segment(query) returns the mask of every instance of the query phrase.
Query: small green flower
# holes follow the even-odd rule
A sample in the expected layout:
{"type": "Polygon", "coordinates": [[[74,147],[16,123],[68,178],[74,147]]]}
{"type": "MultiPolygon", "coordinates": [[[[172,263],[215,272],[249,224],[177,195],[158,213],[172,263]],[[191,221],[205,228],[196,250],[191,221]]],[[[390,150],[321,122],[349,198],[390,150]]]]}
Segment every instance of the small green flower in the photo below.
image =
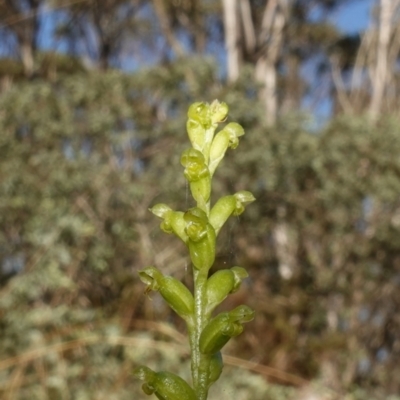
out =
{"type": "Polygon", "coordinates": [[[215,259],[215,243],[216,239],[215,230],[209,222],[206,213],[198,207],[190,209],[184,214],[184,219],[186,223],[185,231],[189,239],[187,243],[189,249],[190,257],[195,268],[199,270],[209,270],[213,264],[215,259]]]}
{"type": "Polygon", "coordinates": [[[139,271],[139,276],[143,283],[147,285],[146,291],[159,291],[164,299],[175,312],[185,320],[192,325],[193,321],[194,303],[193,295],[182,282],[170,276],[164,276],[157,268],[150,266],[144,269],[139,271]]]}
{"type": "Polygon", "coordinates": [[[223,102],[219,102],[218,100],[214,100],[210,105],[210,109],[211,119],[214,126],[217,124],[226,120],[229,109],[228,105],[227,104],[223,102]]]}
{"type": "Polygon", "coordinates": [[[163,371],[159,372],[155,372],[149,368],[144,366],[141,366],[134,369],[133,373],[136,377],[145,382],[142,386],[143,391],[148,395],[150,395],[154,393],[159,400],[197,400],[197,397],[195,393],[188,383],[178,376],[172,373],[163,371]]]}
{"type": "Polygon", "coordinates": [[[206,146],[206,130],[210,128],[211,124],[209,105],[201,102],[193,103],[189,108],[188,113],[187,130],[189,138],[194,149],[202,152],[206,146]]]}
{"type": "Polygon", "coordinates": [[[232,267],[234,268],[220,270],[216,272],[207,280],[206,291],[207,302],[206,313],[208,315],[230,294],[236,292],[240,287],[241,283],[244,278],[248,277],[248,273],[244,268],[238,267],[232,267]]]}
{"type": "Polygon", "coordinates": [[[199,342],[200,350],[203,354],[213,354],[221,350],[224,345],[229,341],[229,339],[242,333],[243,329],[243,323],[251,321],[254,317],[254,312],[249,306],[242,305],[229,312],[221,313],[211,320],[202,331],[199,342]]]}
{"type": "Polygon", "coordinates": [[[244,136],[244,129],[238,124],[234,122],[231,122],[222,129],[215,137],[212,142],[210,150],[210,157],[209,166],[210,174],[213,175],[216,169],[220,162],[223,158],[228,147],[234,149],[238,146],[239,142],[239,137],[244,136]]]}
{"type": "Polygon", "coordinates": [[[211,122],[210,107],[208,103],[200,102],[195,102],[189,107],[188,112],[188,120],[191,121],[195,121],[197,122],[207,129],[211,126],[211,122]]]}
{"type": "Polygon", "coordinates": [[[197,181],[209,175],[208,167],[205,162],[204,155],[200,151],[193,148],[189,148],[182,153],[181,160],[181,164],[185,167],[184,174],[188,181],[191,182],[197,181]]]}
{"type": "Polygon", "coordinates": [[[219,199],[211,210],[210,215],[210,222],[214,228],[217,235],[224,224],[231,215],[237,216],[241,214],[244,210],[247,203],[251,203],[255,200],[254,196],[248,191],[240,191],[233,195],[225,196],[219,199]]]}
{"type": "Polygon", "coordinates": [[[195,207],[188,210],[184,215],[184,221],[186,222],[186,226],[185,231],[191,241],[197,242],[206,237],[207,233],[208,218],[205,212],[199,208],[195,207]]]}
{"type": "Polygon", "coordinates": [[[149,209],[152,213],[162,219],[163,219],[162,223],[160,224],[160,228],[166,233],[174,233],[178,237],[185,243],[187,242],[187,236],[185,230],[186,224],[184,220],[184,212],[174,211],[168,206],[162,203],[156,205],[149,209]]]}
{"type": "Polygon", "coordinates": [[[181,157],[181,164],[185,167],[184,174],[190,185],[191,192],[199,207],[206,211],[207,208],[207,204],[209,200],[211,192],[211,179],[208,167],[205,162],[204,155],[200,151],[193,148],[191,148],[184,151],[181,157]]]}
{"type": "Polygon", "coordinates": [[[240,191],[236,193],[235,192],[234,196],[236,200],[235,210],[233,211],[232,215],[237,216],[243,213],[245,209],[245,205],[252,202],[256,200],[252,193],[248,191],[240,191]]]}

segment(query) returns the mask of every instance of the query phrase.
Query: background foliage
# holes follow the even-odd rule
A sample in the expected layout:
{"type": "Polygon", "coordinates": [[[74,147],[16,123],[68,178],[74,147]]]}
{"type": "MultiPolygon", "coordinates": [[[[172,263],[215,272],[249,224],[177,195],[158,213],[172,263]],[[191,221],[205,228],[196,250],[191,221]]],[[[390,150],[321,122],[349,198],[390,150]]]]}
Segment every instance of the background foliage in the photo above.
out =
{"type": "MultiPolygon", "coordinates": [[[[243,43],[239,77],[232,79],[226,76],[219,52],[224,44],[224,9],[219,2],[84,1],[72,3],[34,0],[1,2],[0,121],[0,397],[6,399],[139,399],[144,396],[130,374],[133,365],[144,362],[155,369],[167,368],[188,378],[188,350],[179,319],[167,309],[157,294],[146,297],[136,271],[151,263],[182,280],[188,279],[188,260],[181,244],[162,233],[147,207],[161,201],[180,208],[190,206],[179,160],[180,153],[187,145],[185,126],[187,106],[193,101],[219,99],[228,102],[233,120],[240,122],[248,132],[237,151],[228,154],[216,176],[215,197],[248,188],[258,199],[241,218],[234,219],[222,234],[216,268],[244,264],[252,277],[222,307],[230,308],[244,302],[256,309],[257,317],[234,343],[227,346],[225,375],[211,394],[211,398],[260,399],[393,399],[400,391],[399,375],[400,337],[400,235],[400,138],[395,103],[384,103],[379,117],[371,118],[365,93],[358,112],[343,109],[343,95],[335,84],[331,55],[340,50],[340,72],[344,80],[356,61],[345,57],[351,43],[353,51],[366,50],[328,23],[329,11],[341,2],[316,1],[322,16],[316,21],[310,19],[309,2],[289,2],[279,55],[273,67],[277,70],[278,110],[275,124],[267,116],[262,82],[256,80],[257,61],[243,43]],[[324,126],[315,124],[301,106],[321,78],[332,90],[329,95],[337,113],[324,126]],[[300,69],[317,58],[320,74],[303,80],[300,69]],[[55,27],[44,43],[44,27],[50,19],[55,27]],[[287,102],[293,92],[297,101],[287,102]]],[[[255,30],[263,28],[258,16],[271,2],[250,2],[255,30]]],[[[339,88],[349,96],[355,96],[354,88],[339,88]]]]}

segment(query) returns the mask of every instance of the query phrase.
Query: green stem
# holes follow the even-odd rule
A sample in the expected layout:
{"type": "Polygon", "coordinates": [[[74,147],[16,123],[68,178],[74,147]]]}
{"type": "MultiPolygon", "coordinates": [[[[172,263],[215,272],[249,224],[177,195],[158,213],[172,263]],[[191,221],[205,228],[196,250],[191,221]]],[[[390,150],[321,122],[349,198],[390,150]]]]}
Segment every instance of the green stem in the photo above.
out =
{"type": "Polygon", "coordinates": [[[207,322],[207,319],[205,315],[206,297],[206,284],[208,275],[208,271],[205,271],[194,269],[194,289],[195,311],[195,319],[194,330],[190,334],[191,355],[192,365],[191,364],[194,389],[199,400],[206,400],[208,393],[208,381],[210,357],[201,353],[199,347],[199,343],[200,335],[207,322]]]}

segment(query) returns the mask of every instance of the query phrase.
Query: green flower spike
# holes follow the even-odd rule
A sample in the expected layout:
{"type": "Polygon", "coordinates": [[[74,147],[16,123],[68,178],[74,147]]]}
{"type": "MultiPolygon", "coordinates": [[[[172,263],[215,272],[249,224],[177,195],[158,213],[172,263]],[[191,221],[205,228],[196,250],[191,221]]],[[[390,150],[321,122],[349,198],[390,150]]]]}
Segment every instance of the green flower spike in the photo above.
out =
{"type": "Polygon", "coordinates": [[[200,351],[204,354],[213,354],[221,350],[224,345],[229,341],[229,339],[242,333],[243,329],[242,323],[251,321],[254,317],[254,312],[249,306],[242,305],[229,312],[225,312],[218,315],[207,324],[201,334],[199,343],[200,351]]]}
{"type": "Polygon", "coordinates": [[[204,159],[204,155],[199,151],[193,148],[190,148],[183,152],[181,159],[181,164],[185,167],[184,174],[190,185],[191,192],[193,197],[196,201],[198,206],[205,211],[207,210],[207,204],[209,200],[211,191],[211,180],[209,171],[204,159]]]}
{"type": "Polygon", "coordinates": [[[209,222],[206,213],[199,208],[196,207],[188,210],[184,215],[184,219],[186,223],[185,231],[189,239],[187,243],[189,250],[192,262],[195,268],[199,270],[209,270],[213,264],[215,259],[215,243],[216,239],[215,230],[209,222]]]}
{"type": "Polygon", "coordinates": [[[207,280],[206,289],[207,304],[206,309],[206,315],[210,315],[213,310],[230,294],[236,292],[240,287],[241,283],[244,278],[248,277],[247,271],[243,268],[237,266],[230,269],[226,269],[220,270],[216,272],[207,280]]]}
{"type": "Polygon", "coordinates": [[[192,294],[186,286],[180,281],[170,276],[164,276],[159,270],[152,266],[149,266],[144,269],[139,271],[139,276],[142,282],[147,285],[147,291],[153,290],[154,291],[159,291],[163,298],[176,313],[191,325],[193,321],[194,300],[192,294]]]}
{"type": "Polygon", "coordinates": [[[234,122],[228,123],[221,131],[215,134],[218,124],[226,121],[228,113],[228,105],[215,99],[211,104],[200,102],[192,104],[188,111],[187,131],[192,147],[183,152],[180,161],[184,169],[184,175],[189,183],[192,196],[197,206],[184,211],[175,211],[163,203],[154,206],[149,210],[162,220],[160,227],[164,232],[176,235],[188,248],[193,268],[193,293],[178,280],[170,276],[164,276],[157,268],[150,266],[139,271],[139,277],[147,285],[146,292],[153,290],[158,291],[171,308],[186,322],[191,354],[192,387],[178,376],[167,372],[155,372],[144,366],[135,369],[134,374],[144,382],[142,386],[144,392],[149,395],[154,394],[159,400],[207,400],[209,387],[219,379],[224,365],[220,351],[230,338],[240,334],[243,329],[243,324],[253,319],[255,311],[244,305],[240,306],[229,312],[222,313],[213,318],[211,316],[216,307],[239,288],[243,279],[248,276],[246,270],[238,266],[228,269],[220,270],[209,276],[209,271],[215,261],[216,237],[229,217],[240,215],[244,210],[246,204],[256,200],[250,192],[244,191],[220,198],[212,208],[211,199],[212,177],[228,148],[235,149],[244,133],[243,127],[234,122]]]}
{"type": "Polygon", "coordinates": [[[197,400],[197,397],[195,393],[185,380],[174,374],[164,371],[156,372],[144,366],[141,366],[134,369],[133,374],[139,379],[145,382],[142,386],[143,391],[148,395],[150,395],[154,393],[159,400],[197,400]]]}

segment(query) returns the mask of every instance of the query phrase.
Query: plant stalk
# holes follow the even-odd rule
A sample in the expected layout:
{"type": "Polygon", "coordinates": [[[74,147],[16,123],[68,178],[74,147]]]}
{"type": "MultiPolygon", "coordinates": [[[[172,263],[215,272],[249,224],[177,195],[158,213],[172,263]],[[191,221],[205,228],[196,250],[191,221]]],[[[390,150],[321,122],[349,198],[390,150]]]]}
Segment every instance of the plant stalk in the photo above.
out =
{"type": "Polygon", "coordinates": [[[205,315],[206,297],[206,284],[208,275],[208,271],[193,269],[194,275],[194,289],[195,311],[195,317],[194,330],[190,333],[191,355],[192,364],[191,365],[193,382],[193,386],[199,400],[206,400],[208,393],[208,380],[210,357],[201,353],[199,347],[199,341],[201,333],[207,322],[205,315]]]}

